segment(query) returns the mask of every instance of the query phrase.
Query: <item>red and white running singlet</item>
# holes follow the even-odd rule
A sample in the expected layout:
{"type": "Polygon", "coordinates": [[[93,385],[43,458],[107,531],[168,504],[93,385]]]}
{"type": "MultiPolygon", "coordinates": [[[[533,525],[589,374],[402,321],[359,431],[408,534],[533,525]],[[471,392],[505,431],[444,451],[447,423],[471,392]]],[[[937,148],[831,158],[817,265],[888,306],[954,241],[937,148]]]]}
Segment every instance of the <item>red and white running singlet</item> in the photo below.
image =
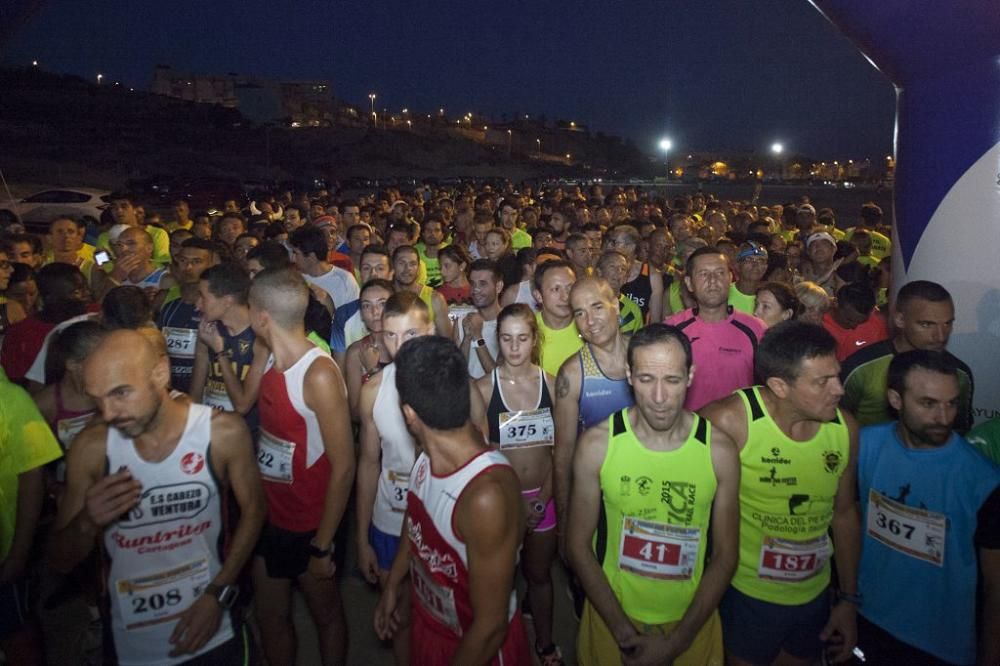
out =
{"type": "MultiPolygon", "coordinates": [[[[411,653],[416,663],[434,665],[448,663],[463,634],[473,622],[473,613],[470,595],[467,550],[465,544],[454,532],[454,511],[461,496],[469,484],[486,471],[496,467],[511,467],[506,457],[497,450],[487,450],[470,460],[461,468],[446,476],[434,476],[430,459],[424,452],[417,460],[410,475],[405,532],[411,552],[410,569],[413,615],[411,642],[411,653]]],[[[492,664],[531,664],[514,590],[510,590],[508,617],[510,623],[505,641],[492,664]]]]}
{"type": "Polygon", "coordinates": [[[304,395],[304,379],[313,362],[334,363],[333,359],[321,349],[314,347],[283,373],[272,367],[262,376],[258,402],[260,425],[257,458],[269,509],[268,522],[278,528],[294,532],[306,532],[316,530],[321,518],[331,474],[330,462],[326,456],[322,434],[315,412],[306,405],[304,395]]]}
{"type": "Polygon", "coordinates": [[[191,403],[184,431],[175,449],[165,460],[153,464],[139,457],[132,440],[113,428],[108,428],[107,455],[109,470],[116,473],[124,465],[143,486],[139,504],[124,516],[107,527],[104,534],[104,544],[110,564],[107,582],[111,605],[112,633],[119,663],[124,665],[179,664],[213,649],[235,636],[229,613],[223,613],[218,631],[196,654],[168,657],[174,647],[169,641],[178,618],[202,593],[221,568],[220,552],[224,536],[220,491],[209,464],[212,408],[191,403]]]}

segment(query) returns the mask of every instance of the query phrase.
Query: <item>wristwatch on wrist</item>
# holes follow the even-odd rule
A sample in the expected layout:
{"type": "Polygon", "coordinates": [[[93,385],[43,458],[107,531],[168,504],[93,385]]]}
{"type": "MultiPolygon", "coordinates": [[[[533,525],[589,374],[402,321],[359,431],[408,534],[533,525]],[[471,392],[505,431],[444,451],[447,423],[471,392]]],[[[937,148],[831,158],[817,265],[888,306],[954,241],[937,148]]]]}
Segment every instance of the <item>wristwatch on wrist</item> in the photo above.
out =
{"type": "Polygon", "coordinates": [[[204,593],[215,598],[223,610],[229,610],[234,604],[239,595],[239,591],[238,587],[231,585],[220,586],[210,582],[205,588],[204,593]]]}
{"type": "Polygon", "coordinates": [[[861,593],[851,594],[838,590],[836,594],[838,601],[846,602],[858,608],[862,607],[864,598],[861,593]]]}
{"type": "Polygon", "coordinates": [[[545,510],[546,504],[540,501],[536,501],[531,504],[533,511],[537,514],[542,514],[545,510]]]}
{"type": "Polygon", "coordinates": [[[328,557],[332,555],[333,547],[332,543],[324,549],[319,547],[314,540],[310,540],[309,545],[309,553],[311,557],[320,558],[328,557]]]}
{"type": "Polygon", "coordinates": [[[477,347],[483,347],[486,345],[486,341],[482,338],[477,338],[479,339],[475,340],[473,344],[477,347]]]}
{"type": "Polygon", "coordinates": [[[215,361],[224,356],[224,357],[231,358],[231,354],[232,354],[231,350],[227,348],[223,348],[223,349],[217,352],[211,352],[211,360],[215,361]]]}

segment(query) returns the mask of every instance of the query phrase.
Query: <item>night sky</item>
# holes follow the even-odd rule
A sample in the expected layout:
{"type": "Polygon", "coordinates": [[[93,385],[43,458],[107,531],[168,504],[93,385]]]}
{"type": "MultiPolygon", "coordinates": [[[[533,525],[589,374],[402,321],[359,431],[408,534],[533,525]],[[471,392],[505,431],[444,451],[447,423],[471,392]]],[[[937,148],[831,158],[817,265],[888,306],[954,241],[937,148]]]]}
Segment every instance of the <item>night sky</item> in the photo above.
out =
{"type": "Polygon", "coordinates": [[[527,113],[588,123],[591,129],[632,137],[641,148],[652,153],[660,136],[670,135],[678,153],[705,150],[765,150],[778,139],[788,151],[825,159],[878,158],[891,150],[894,103],[893,87],[805,0],[623,0],[619,2],[520,2],[377,0],[287,0],[109,1],[47,0],[1,52],[4,64],[26,65],[36,58],[46,69],[94,78],[97,72],[130,86],[147,87],[156,63],[201,73],[239,72],[294,79],[328,79],[338,97],[367,108],[369,91],[379,94],[378,107],[429,112],[443,106],[449,115],[527,113]]]}

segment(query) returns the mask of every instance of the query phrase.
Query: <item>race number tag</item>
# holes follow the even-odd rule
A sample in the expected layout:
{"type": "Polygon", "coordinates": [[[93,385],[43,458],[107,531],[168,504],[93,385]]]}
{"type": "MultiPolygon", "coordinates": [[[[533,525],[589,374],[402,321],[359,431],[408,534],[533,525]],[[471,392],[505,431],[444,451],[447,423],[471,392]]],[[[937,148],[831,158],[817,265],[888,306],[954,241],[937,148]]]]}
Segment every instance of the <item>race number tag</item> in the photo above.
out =
{"type": "Polygon", "coordinates": [[[227,411],[234,411],[234,407],[225,386],[224,382],[210,379],[207,380],[203,398],[203,403],[216,409],[227,411]]]}
{"type": "Polygon", "coordinates": [[[625,517],[623,522],[619,556],[619,568],[644,577],[663,580],[688,580],[692,578],[697,561],[701,532],[700,528],[689,528],[625,517]]]}
{"type": "Polygon", "coordinates": [[[762,544],[758,576],[763,579],[785,582],[800,582],[811,578],[819,573],[829,558],[830,552],[827,535],[823,535],[808,541],[798,541],[770,536],[765,536],[762,544]]]}
{"type": "Polygon", "coordinates": [[[453,590],[434,581],[421,564],[415,561],[411,561],[410,571],[414,591],[419,603],[431,616],[459,636],[463,635],[458,616],[453,590]]]}
{"type": "Polygon", "coordinates": [[[391,511],[398,513],[405,513],[407,502],[407,496],[410,473],[402,473],[391,470],[387,470],[386,475],[389,482],[390,501],[391,511]]]}
{"type": "Polygon", "coordinates": [[[261,428],[257,454],[258,466],[263,480],[279,483],[289,484],[293,483],[293,457],[296,443],[277,438],[261,428]]]}
{"type": "Polygon", "coordinates": [[[529,411],[504,412],[499,415],[500,449],[504,450],[544,446],[552,446],[554,442],[554,424],[550,408],[543,408],[529,411]]]}
{"type": "Polygon", "coordinates": [[[197,329],[180,328],[166,326],[162,330],[167,346],[168,355],[177,358],[194,358],[197,338],[197,329]]]}
{"type": "Polygon", "coordinates": [[[457,304],[449,305],[448,312],[449,319],[454,323],[458,322],[459,323],[469,314],[477,311],[473,305],[457,304]]]}
{"type": "Polygon", "coordinates": [[[163,571],[133,579],[124,579],[116,581],[115,588],[125,629],[129,631],[174,620],[187,609],[200,596],[211,579],[207,559],[200,559],[167,571],[163,571]]]}
{"type": "Polygon", "coordinates": [[[947,517],[943,514],[907,506],[888,498],[873,489],[869,493],[869,498],[866,529],[869,535],[887,546],[908,556],[942,567],[944,561],[947,526],[947,517]]]}

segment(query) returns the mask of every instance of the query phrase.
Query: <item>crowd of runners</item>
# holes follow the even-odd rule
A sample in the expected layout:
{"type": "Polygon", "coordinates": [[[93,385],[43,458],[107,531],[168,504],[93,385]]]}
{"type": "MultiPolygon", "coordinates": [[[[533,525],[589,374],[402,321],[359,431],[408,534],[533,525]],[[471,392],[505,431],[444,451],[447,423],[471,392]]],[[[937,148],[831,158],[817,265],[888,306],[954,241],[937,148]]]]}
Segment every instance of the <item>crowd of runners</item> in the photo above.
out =
{"type": "Polygon", "coordinates": [[[399,664],[567,664],[554,637],[555,567],[566,568],[576,617],[576,663],[629,665],[1000,664],[1000,422],[973,423],[973,370],[946,350],[957,307],[945,285],[924,281],[892,286],[890,227],[875,203],[841,215],[801,201],[725,201],[700,192],[668,199],[632,188],[509,185],[358,192],[279,192],[209,215],[178,201],[166,212],[116,194],[99,229],[70,218],[53,219],[44,237],[8,226],[0,240],[0,649],[10,664],[41,664],[57,636],[43,634],[37,613],[71,595],[87,603],[103,664],[295,664],[300,645],[290,610],[297,587],[314,622],[322,664],[345,664],[351,635],[374,631],[399,664]],[[340,579],[359,574],[380,592],[372,622],[347,624],[340,579]]]}

